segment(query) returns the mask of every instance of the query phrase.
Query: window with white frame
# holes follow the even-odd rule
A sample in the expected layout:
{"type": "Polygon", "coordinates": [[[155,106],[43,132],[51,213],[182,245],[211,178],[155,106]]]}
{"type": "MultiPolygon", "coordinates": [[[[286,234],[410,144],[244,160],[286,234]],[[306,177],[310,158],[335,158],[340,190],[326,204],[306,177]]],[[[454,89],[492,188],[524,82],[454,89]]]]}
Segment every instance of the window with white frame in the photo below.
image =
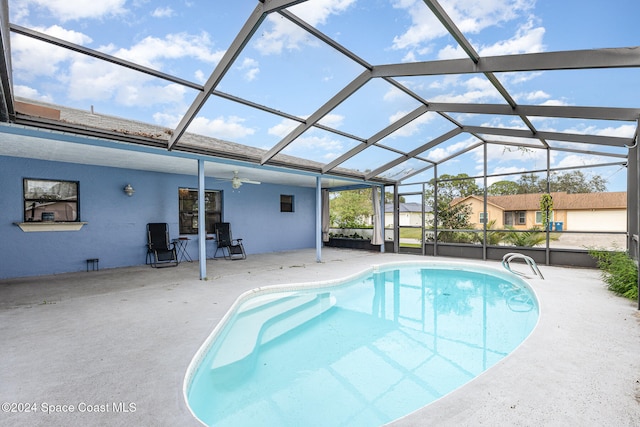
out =
{"type": "MultiPolygon", "coordinates": [[[[538,224],[542,225],[542,217],[543,219],[542,211],[536,211],[535,220],[536,224],[538,224]]],[[[553,216],[554,218],[553,211],[551,213],[550,211],[549,223],[553,222],[554,221],[553,216]]]]}

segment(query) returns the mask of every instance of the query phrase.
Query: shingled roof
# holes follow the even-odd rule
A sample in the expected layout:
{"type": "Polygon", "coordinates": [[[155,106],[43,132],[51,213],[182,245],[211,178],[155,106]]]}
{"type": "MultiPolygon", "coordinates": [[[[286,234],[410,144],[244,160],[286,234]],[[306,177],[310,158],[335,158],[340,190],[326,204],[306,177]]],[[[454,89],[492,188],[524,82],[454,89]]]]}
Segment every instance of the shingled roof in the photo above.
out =
{"type": "MultiPolygon", "coordinates": [[[[557,210],[603,209],[626,209],[627,205],[627,192],[578,193],[553,192],[551,195],[553,199],[553,208],[557,210]]],[[[541,193],[532,193],[530,194],[519,194],[513,195],[491,196],[487,196],[487,202],[495,205],[506,211],[530,211],[539,209],[541,193]]],[[[481,196],[470,196],[463,198],[453,199],[452,204],[457,204],[471,197],[482,200],[481,196]]]]}

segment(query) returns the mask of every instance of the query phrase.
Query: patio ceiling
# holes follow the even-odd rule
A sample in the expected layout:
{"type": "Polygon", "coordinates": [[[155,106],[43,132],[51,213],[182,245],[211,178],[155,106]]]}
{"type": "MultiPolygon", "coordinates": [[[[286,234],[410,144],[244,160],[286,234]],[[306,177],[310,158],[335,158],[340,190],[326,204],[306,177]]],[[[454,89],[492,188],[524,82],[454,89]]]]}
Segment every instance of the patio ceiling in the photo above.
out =
{"type": "MultiPolygon", "coordinates": [[[[420,178],[422,172],[485,144],[620,158],[637,142],[640,115],[638,83],[640,75],[640,47],[632,45],[613,46],[602,48],[531,52],[483,56],[464,30],[466,23],[454,21],[445,1],[426,0],[417,6],[432,26],[437,21],[461,57],[426,59],[408,55],[396,62],[384,62],[358,43],[341,34],[358,34],[375,45],[377,28],[358,27],[359,22],[337,21],[329,33],[322,30],[327,22],[303,20],[314,1],[257,0],[252,10],[247,6],[244,22],[202,83],[111,53],[105,47],[93,48],[38,29],[10,22],[10,1],[2,0],[1,35],[4,55],[0,59],[1,94],[0,119],[21,129],[38,128],[38,133],[16,136],[16,132],[2,135],[0,154],[182,173],[194,173],[194,162],[187,161],[200,155],[211,161],[207,175],[225,177],[241,167],[243,175],[262,181],[313,186],[317,175],[323,177],[323,186],[340,186],[355,182],[400,183],[420,178]],[[10,65],[23,59],[12,57],[12,43],[27,41],[128,70],[192,94],[190,103],[182,108],[173,127],[155,125],[167,131],[158,136],[124,133],[85,122],[42,118],[16,107],[16,79],[21,77],[10,65]],[[287,75],[263,83],[256,94],[236,83],[253,46],[263,43],[276,17],[279,25],[291,26],[308,41],[305,61],[292,61],[291,73],[307,74],[324,66],[324,58],[334,58],[344,72],[332,92],[311,96],[312,79],[306,82],[309,93],[301,92],[295,100],[283,101],[278,98],[287,84],[287,75]],[[625,79],[630,101],[614,106],[606,99],[587,105],[556,102],[529,104],[518,101],[527,99],[515,82],[546,73],[570,82],[566,73],[595,73],[591,85],[569,89],[567,94],[557,94],[560,99],[578,99],[574,92],[594,90],[592,85],[622,84],[616,80],[625,79]],[[213,134],[208,141],[188,137],[198,133],[198,120],[232,108],[244,112],[243,122],[263,117],[275,129],[281,120],[287,129],[269,142],[257,136],[255,140],[230,142],[213,134]],[[441,84],[446,79],[476,79],[490,95],[478,99],[471,92],[429,97],[428,83],[441,84]],[[83,136],[85,140],[56,137],[57,150],[46,149],[34,139],[48,139],[48,133],[83,136]],[[382,93],[403,99],[402,107],[386,110],[382,103],[373,101],[382,93]],[[339,141],[330,156],[316,151],[327,140],[339,141]],[[111,147],[90,142],[96,138],[122,142],[111,147]],[[322,53],[315,53],[310,46],[322,46],[322,53]],[[625,131],[606,131],[626,124],[625,131]],[[334,125],[334,117],[346,119],[334,125]]],[[[226,7],[220,4],[214,11],[222,14],[226,7]]],[[[602,22],[602,31],[616,22],[602,22]]],[[[390,19],[387,26],[404,25],[390,19]]]]}

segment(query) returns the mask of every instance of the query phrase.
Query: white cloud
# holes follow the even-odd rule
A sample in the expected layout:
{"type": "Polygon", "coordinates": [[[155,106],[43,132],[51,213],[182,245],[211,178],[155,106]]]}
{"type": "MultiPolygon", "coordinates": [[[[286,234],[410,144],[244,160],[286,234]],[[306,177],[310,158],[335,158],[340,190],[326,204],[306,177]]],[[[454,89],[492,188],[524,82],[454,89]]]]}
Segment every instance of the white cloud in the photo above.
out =
{"type": "MultiPolygon", "coordinates": [[[[65,49],[59,48],[54,48],[50,45],[21,35],[12,35],[12,64],[14,71],[14,75],[19,74],[22,79],[29,80],[37,76],[44,76],[48,75],[53,76],[57,74],[62,63],[78,57],[77,54],[65,49]]],[[[36,30],[55,37],[67,40],[73,43],[84,45],[91,43],[92,39],[88,36],[82,33],[71,30],[67,30],[59,26],[55,25],[47,28],[33,28],[36,30]]]]}
{"type": "Polygon", "coordinates": [[[164,112],[153,113],[153,118],[155,123],[162,126],[170,128],[176,128],[180,121],[182,116],[174,115],[164,112]]]}
{"type": "Polygon", "coordinates": [[[326,126],[337,129],[338,128],[343,124],[344,120],[345,117],[343,115],[332,113],[325,115],[320,121],[319,119],[319,123],[326,126]]]}
{"type": "Polygon", "coordinates": [[[585,166],[606,163],[610,161],[602,157],[593,155],[587,156],[582,156],[575,154],[570,154],[563,157],[557,164],[553,164],[554,167],[561,168],[568,167],[585,166]]]}
{"type": "Polygon", "coordinates": [[[401,99],[405,98],[406,94],[395,86],[389,85],[389,87],[387,91],[383,96],[383,100],[387,102],[392,102],[392,101],[401,99]]]}
{"type": "Polygon", "coordinates": [[[561,132],[579,134],[589,134],[603,136],[630,138],[634,136],[636,129],[635,125],[626,124],[615,127],[610,126],[608,127],[600,128],[594,125],[589,125],[583,124],[579,126],[562,130],[561,132]]]}
{"type": "MultiPolygon", "coordinates": [[[[302,44],[314,44],[315,40],[309,37],[309,35],[303,30],[278,14],[270,14],[266,19],[272,29],[264,31],[261,36],[256,42],[254,46],[262,55],[278,54],[285,50],[294,50],[299,49],[302,44]]],[[[312,2],[305,2],[296,6],[291,8],[292,12],[313,26],[319,26],[325,23],[330,16],[343,13],[357,0],[316,0],[312,2]]]]}
{"type": "MultiPolygon", "coordinates": [[[[419,134],[423,127],[429,123],[436,117],[434,113],[428,112],[423,114],[404,126],[392,133],[389,137],[392,138],[403,137],[407,137],[419,134]]],[[[391,124],[405,116],[408,113],[405,111],[398,111],[389,118],[389,123],[391,124]]]]}
{"type": "Polygon", "coordinates": [[[223,51],[211,51],[212,43],[208,34],[203,32],[198,35],[194,35],[185,33],[168,34],[163,38],[151,37],[150,35],[128,49],[124,48],[114,49],[110,46],[103,49],[115,56],[158,69],[162,68],[162,59],[172,59],[191,58],[212,64],[218,62],[224,53],[223,51]]]}
{"type": "Polygon", "coordinates": [[[548,100],[542,103],[541,105],[556,106],[562,106],[569,105],[568,103],[562,100],[556,99],[551,99],[553,100],[548,100]]]}
{"type": "Polygon", "coordinates": [[[469,146],[469,141],[461,141],[446,147],[437,147],[431,150],[427,155],[428,159],[436,162],[446,158],[455,153],[469,146]]]}
{"type": "Polygon", "coordinates": [[[28,8],[35,7],[48,10],[53,17],[58,19],[63,22],[87,18],[94,19],[99,19],[108,16],[120,15],[126,12],[125,4],[127,0],[102,0],[98,1],[92,0],[20,0],[20,7],[19,16],[23,18],[28,15],[28,8]]]}
{"type": "MultiPolygon", "coordinates": [[[[497,56],[519,54],[540,52],[544,50],[543,38],[545,33],[545,29],[541,27],[533,28],[533,23],[530,21],[518,29],[515,36],[507,40],[501,40],[492,45],[481,46],[477,48],[479,55],[484,57],[489,56],[497,56]]],[[[459,45],[447,45],[438,52],[438,59],[444,60],[449,59],[467,58],[468,56],[459,45]]]]}
{"type": "Polygon", "coordinates": [[[191,123],[188,130],[193,133],[225,140],[235,141],[254,134],[255,130],[251,128],[244,126],[245,119],[235,116],[230,116],[226,117],[222,116],[213,119],[209,119],[198,115],[191,123]]]}
{"type": "Polygon", "coordinates": [[[286,147],[282,152],[291,155],[296,155],[305,158],[310,158],[314,159],[321,158],[327,161],[329,161],[337,157],[343,153],[343,144],[340,140],[333,139],[328,136],[318,136],[310,134],[309,135],[305,135],[295,140],[295,142],[286,147]]]}
{"type": "MultiPolygon", "coordinates": [[[[464,34],[475,34],[489,27],[499,25],[513,20],[533,7],[536,0],[451,0],[442,2],[442,7],[464,34]]],[[[406,10],[411,20],[411,26],[402,34],[395,37],[393,43],[393,49],[412,49],[417,48],[449,34],[422,0],[395,0],[393,7],[406,10]]]]}
{"type": "Polygon", "coordinates": [[[297,127],[299,123],[288,119],[284,119],[278,124],[269,128],[268,130],[268,134],[276,136],[280,138],[284,138],[286,136],[297,127]]]}
{"type": "Polygon", "coordinates": [[[432,84],[432,88],[457,90],[456,91],[437,95],[431,97],[429,101],[436,102],[463,102],[467,103],[480,102],[484,102],[492,100],[501,100],[503,99],[492,84],[486,78],[482,77],[461,78],[457,76],[447,76],[432,84]]]}
{"type": "Polygon", "coordinates": [[[199,69],[194,72],[194,77],[197,82],[201,83],[205,83],[207,79],[207,78],[202,70],[199,69]]]}
{"type": "Polygon", "coordinates": [[[156,18],[165,18],[169,17],[174,16],[175,12],[171,7],[167,6],[168,7],[159,7],[152,11],[151,15],[156,18]]]}
{"type": "Polygon", "coordinates": [[[242,62],[237,68],[244,72],[244,76],[245,80],[249,81],[253,81],[257,76],[260,71],[259,65],[258,61],[251,58],[245,58],[242,62]]]}
{"type": "Polygon", "coordinates": [[[38,90],[24,85],[14,85],[14,92],[15,96],[34,100],[38,100],[46,102],[53,102],[52,98],[48,95],[40,94],[38,90]]]}
{"type": "MultiPolygon", "coordinates": [[[[515,167],[497,167],[488,173],[491,174],[514,174],[525,171],[525,168],[515,167]]],[[[512,177],[506,176],[502,176],[494,177],[487,177],[487,187],[497,182],[507,180],[516,181],[512,177]]]]}
{"type": "Polygon", "coordinates": [[[541,90],[536,90],[536,91],[525,93],[527,94],[522,94],[518,96],[518,97],[530,102],[534,102],[542,99],[547,100],[551,97],[549,94],[541,90]]]}
{"type": "MultiPolygon", "coordinates": [[[[14,74],[22,79],[17,84],[28,82],[37,78],[50,78],[58,82],[59,91],[66,91],[71,100],[105,100],[112,99],[120,105],[149,107],[170,103],[180,105],[188,89],[179,85],[171,84],[132,70],[60,49],[20,36],[14,36],[13,42],[14,64],[14,74]]],[[[211,64],[217,62],[224,52],[212,50],[209,36],[205,33],[194,35],[180,33],[167,35],[163,38],[147,37],[129,48],[119,48],[112,45],[103,46],[97,50],[162,71],[167,65],[168,61],[192,58],[211,64]]],[[[86,46],[92,42],[91,38],[79,32],[67,30],[58,26],[53,26],[40,31],[86,46]]]]}
{"type": "Polygon", "coordinates": [[[438,59],[442,60],[455,59],[468,58],[467,53],[458,45],[454,46],[450,45],[445,46],[445,47],[438,51],[438,59]]]}
{"type": "Polygon", "coordinates": [[[69,72],[67,94],[72,100],[106,100],[113,99],[117,104],[130,107],[147,107],[155,105],[172,104],[180,104],[183,100],[187,91],[185,87],[177,84],[164,82],[128,69],[124,69],[115,65],[102,63],[96,60],[75,61],[70,67],[69,72]]]}
{"type": "Polygon", "coordinates": [[[528,25],[518,30],[517,34],[513,38],[496,43],[493,45],[480,48],[480,56],[497,56],[540,52],[544,50],[543,38],[545,33],[545,29],[541,27],[533,28],[528,25]]]}
{"type": "Polygon", "coordinates": [[[448,34],[445,29],[422,1],[414,0],[396,0],[393,5],[394,8],[403,9],[409,14],[411,21],[411,26],[404,34],[394,37],[393,44],[393,48],[399,50],[419,47],[423,44],[448,34]]]}
{"type": "Polygon", "coordinates": [[[314,26],[323,25],[331,15],[337,15],[343,13],[351,6],[356,3],[356,0],[315,0],[311,2],[305,2],[291,8],[292,12],[307,22],[314,26]]]}

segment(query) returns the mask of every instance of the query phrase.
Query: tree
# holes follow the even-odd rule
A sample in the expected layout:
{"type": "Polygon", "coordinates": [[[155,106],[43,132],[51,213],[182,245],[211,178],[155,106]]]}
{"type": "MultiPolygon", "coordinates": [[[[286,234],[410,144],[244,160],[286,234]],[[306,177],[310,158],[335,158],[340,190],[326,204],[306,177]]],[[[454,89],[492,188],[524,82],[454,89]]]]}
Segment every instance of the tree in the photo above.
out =
{"type": "MultiPolygon", "coordinates": [[[[438,218],[438,227],[444,229],[458,230],[463,229],[469,229],[473,228],[470,222],[470,218],[472,214],[472,209],[471,205],[462,203],[454,205],[442,205],[439,201],[438,218]]],[[[442,231],[438,233],[438,240],[446,242],[468,242],[471,238],[466,232],[448,231],[442,231]]],[[[433,219],[429,223],[433,228],[433,219]]]]}
{"type": "MultiPolygon", "coordinates": [[[[482,194],[482,190],[476,183],[474,179],[463,173],[454,176],[446,174],[441,175],[438,180],[437,216],[439,228],[456,230],[459,229],[468,229],[472,228],[470,220],[472,213],[471,205],[465,204],[460,204],[452,205],[451,202],[456,198],[482,194]]],[[[465,233],[453,231],[443,231],[438,233],[438,240],[449,242],[469,241],[469,236],[465,233]]],[[[434,180],[432,179],[428,184],[425,195],[427,200],[433,201],[435,193],[434,180]]],[[[428,225],[432,228],[435,226],[434,220],[430,220],[428,225]]]]}
{"type": "MultiPolygon", "coordinates": [[[[454,176],[446,174],[441,175],[438,179],[438,200],[443,200],[448,204],[454,199],[460,197],[465,197],[471,195],[479,195],[484,194],[482,190],[476,183],[474,178],[470,178],[467,174],[463,173],[454,176]]],[[[433,198],[434,194],[434,178],[428,182],[425,197],[429,200],[433,198]]]]}
{"type": "Polygon", "coordinates": [[[520,186],[516,182],[507,180],[498,181],[490,185],[487,190],[487,194],[491,196],[504,195],[508,195],[519,194],[520,186]]]}
{"type": "Polygon", "coordinates": [[[582,193],[601,192],[606,191],[606,180],[599,175],[594,175],[589,181],[579,169],[574,171],[561,174],[551,174],[550,179],[550,187],[552,192],[582,193]]]}
{"type": "MultiPolygon", "coordinates": [[[[589,179],[579,170],[562,173],[551,173],[549,179],[549,186],[550,192],[584,193],[601,192],[606,191],[606,181],[601,175],[594,175],[589,179]]],[[[522,194],[547,193],[547,179],[532,173],[521,175],[517,182],[505,180],[496,182],[487,188],[488,195],[494,196],[499,195],[522,194]]]]}
{"type": "MultiPolygon", "coordinates": [[[[385,204],[389,204],[393,203],[394,194],[389,192],[385,192],[384,194],[385,200],[385,204]]],[[[399,196],[399,201],[400,203],[404,203],[406,200],[404,196],[399,196]]]]}
{"type": "Polygon", "coordinates": [[[366,189],[349,190],[338,192],[330,201],[330,222],[340,228],[359,228],[365,225],[365,219],[373,216],[373,210],[371,188],[364,188],[366,189]]]}
{"type": "Polygon", "coordinates": [[[518,179],[517,183],[519,187],[518,194],[543,193],[547,191],[546,186],[546,180],[542,179],[537,175],[532,173],[523,175],[518,179]]]}

